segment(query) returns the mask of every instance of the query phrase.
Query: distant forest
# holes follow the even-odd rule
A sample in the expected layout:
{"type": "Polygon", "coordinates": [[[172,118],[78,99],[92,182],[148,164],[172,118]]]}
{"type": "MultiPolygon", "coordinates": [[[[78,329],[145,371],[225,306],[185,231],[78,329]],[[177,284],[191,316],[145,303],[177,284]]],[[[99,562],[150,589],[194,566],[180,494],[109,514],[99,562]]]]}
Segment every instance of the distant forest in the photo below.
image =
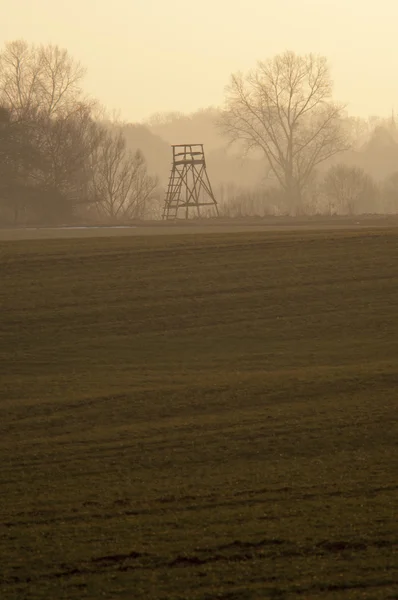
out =
{"type": "Polygon", "coordinates": [[[171,156],[170,144],[204,143],[208,170],[222,217],[236,217],[278,215],[318,215],[390,214],[398,212],[398,133],[395,116],[361,118],[349,116],[343,105],[334,102],[328,64],[326,58],[313,55],[300,56],[288,51],[258,64],[250,73],[231,75],[223,108],[209,107],[188,115],[179,113],[158,113],[144,123],[128,123],[110,119],[98,102],[85,94],[83,86],[85,70],[67,51],[56,46],[33,46],[21,40],[7,43],[0,53],[0,225],[7,226],[85,223],[127,223],[142,219],[161,219],[165,187],[169,177],[171,156]]]}

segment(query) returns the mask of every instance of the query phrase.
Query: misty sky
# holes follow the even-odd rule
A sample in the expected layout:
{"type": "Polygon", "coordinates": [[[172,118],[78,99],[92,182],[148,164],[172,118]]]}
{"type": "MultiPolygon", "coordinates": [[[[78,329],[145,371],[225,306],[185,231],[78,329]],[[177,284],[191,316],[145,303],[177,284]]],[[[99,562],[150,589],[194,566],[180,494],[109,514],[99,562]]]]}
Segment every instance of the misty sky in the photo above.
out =
{"type": "Polygon", "coordinates": [[[251,68],[256,62],[288,49],[299,53],[312,52],[324,54],[329,58],[335,83],[335,99],[348,103],[350,114],[389,116],[393,107],[398,111],[398,0],[256,0],[201,0],[195,3],[183,0],[38,0],[2,0],[4,17],[0,22],[0,43],[22,38],[30,42],[56,43],[66,48],[88,68],[86,89],[111,110],[120,110],[120,117],[137,122],[155,112],[173,110],[188,112],[201,107],[221,104],[225,85],[231,72],[251,68]]]}

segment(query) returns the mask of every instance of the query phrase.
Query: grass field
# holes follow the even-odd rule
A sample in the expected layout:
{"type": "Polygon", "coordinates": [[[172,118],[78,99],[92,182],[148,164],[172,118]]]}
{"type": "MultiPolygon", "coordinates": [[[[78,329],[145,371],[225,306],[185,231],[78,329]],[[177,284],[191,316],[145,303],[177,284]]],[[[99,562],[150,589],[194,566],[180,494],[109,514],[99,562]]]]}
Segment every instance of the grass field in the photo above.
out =
{"type": "Polygon", "coordinates": [[[239,600],[268,598],[341,599],[365,598],[379,600],[398,598],[398,259],[398,230],[249,233],[0,242],[0,599],[105,599],[239,600]]]}

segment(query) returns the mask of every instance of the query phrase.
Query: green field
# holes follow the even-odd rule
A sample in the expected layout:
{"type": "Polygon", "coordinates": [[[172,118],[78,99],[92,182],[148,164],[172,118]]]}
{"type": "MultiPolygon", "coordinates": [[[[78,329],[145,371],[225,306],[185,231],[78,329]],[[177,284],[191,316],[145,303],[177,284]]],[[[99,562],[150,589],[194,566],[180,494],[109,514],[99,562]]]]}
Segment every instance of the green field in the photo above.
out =
{"type": "Polygon", "coordinates": [[[398,230],[245,233],[17,241],[0,243],[0,596],[1,600],[41,599],[52,600],[111,599],[234,600],[259,599],[398,599],[398,230]]]}

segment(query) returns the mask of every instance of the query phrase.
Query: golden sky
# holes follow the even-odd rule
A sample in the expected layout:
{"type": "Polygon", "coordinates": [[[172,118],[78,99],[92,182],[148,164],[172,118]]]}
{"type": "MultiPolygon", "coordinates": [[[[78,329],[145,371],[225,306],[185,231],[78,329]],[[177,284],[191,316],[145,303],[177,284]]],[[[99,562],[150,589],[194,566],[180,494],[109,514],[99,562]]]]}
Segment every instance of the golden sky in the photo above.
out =
{"type": "Polygon", "coordinates": [[[389,116],[393,107],[398,111],[398,0],[106,0],[2,0],[3,17],[0,22],[0,43],[23,38],[30,42],[59,44],[67,49],[88,68],[86,89],[111,110],[120,110],[120,117],[135,121],[141,120],[155,112],[174,110],[188,112],[198,108],[222,103],[224,88],[231,72],[252,68],[258,59],[265,59],[288,49],[301,53],[311,52],[323,54],[329,58],[334,81],[336,99],[348,103],[349,114],[389,116]]]}

